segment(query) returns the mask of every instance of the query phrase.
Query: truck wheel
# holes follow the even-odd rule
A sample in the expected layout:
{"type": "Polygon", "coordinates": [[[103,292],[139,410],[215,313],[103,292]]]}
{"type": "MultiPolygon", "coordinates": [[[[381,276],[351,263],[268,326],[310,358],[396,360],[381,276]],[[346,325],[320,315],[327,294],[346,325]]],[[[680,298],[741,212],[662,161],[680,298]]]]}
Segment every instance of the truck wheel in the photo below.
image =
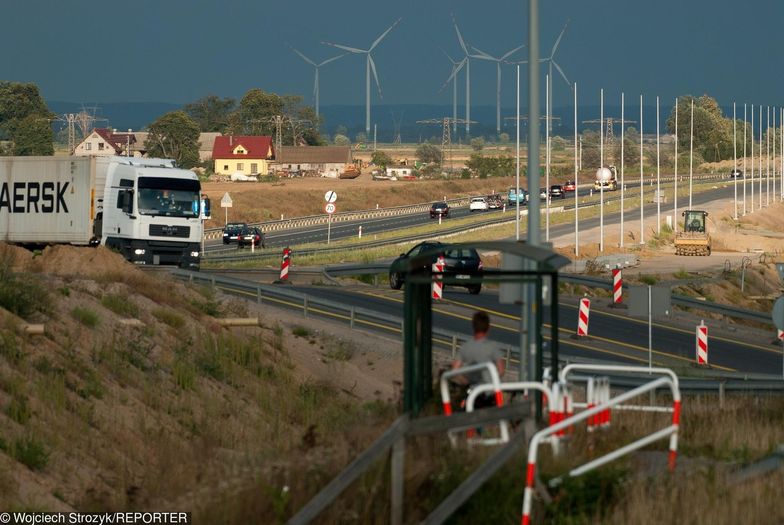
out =
{"type": "Polygon", "coordinates": [[[469,293],[473,295],[477,295],[480,293],[481,289],[481,284],[474,284],[476,285],[471,285],[467,286],[467,289],[469,293]]]}

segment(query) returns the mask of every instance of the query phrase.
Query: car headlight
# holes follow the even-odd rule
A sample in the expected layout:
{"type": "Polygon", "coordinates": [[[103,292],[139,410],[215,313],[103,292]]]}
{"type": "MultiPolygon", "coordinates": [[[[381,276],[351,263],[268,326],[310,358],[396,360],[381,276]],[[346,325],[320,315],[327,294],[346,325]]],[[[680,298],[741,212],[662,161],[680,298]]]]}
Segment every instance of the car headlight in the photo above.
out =
{"type": "Polygon", "coordinates": [[[191,257],[195,258],[199,257],[199,251],[192,251],[190,254],[191,257]]]}
{"type": "Polygon", "coordinates": [[[143,255],[147,252],[145,251],[147,250],[138,248],[134,250],[134,254],[137,255],[143,255]]]}

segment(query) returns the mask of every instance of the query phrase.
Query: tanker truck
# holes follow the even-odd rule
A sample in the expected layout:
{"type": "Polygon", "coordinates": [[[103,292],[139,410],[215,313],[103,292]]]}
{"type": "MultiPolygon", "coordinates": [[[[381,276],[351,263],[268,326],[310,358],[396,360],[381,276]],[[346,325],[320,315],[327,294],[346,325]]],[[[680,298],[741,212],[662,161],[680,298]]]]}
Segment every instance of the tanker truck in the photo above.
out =
{"type": "Polygon", "coordinates": [[[209,200],[201,198],[200,182],[194,172],[176,167],[172,159],[113,157],[0,157],[0,241],[29,246],[64,244],[91,246],[103,245],[119,252],[128,260],[139,265],[173,264],[190,269],[199,269],[204,219],[209,215],[209,200]]]}
{"type": "Polygon", "coordinates": [[[594,184],[594,190],[597,191],[605,190],[603,191],[613,191],[617,190],[618,181],[617,178],[617,171],[615,166],[604,167],[599,168],[596,173],[596,178],[594,184]]]}

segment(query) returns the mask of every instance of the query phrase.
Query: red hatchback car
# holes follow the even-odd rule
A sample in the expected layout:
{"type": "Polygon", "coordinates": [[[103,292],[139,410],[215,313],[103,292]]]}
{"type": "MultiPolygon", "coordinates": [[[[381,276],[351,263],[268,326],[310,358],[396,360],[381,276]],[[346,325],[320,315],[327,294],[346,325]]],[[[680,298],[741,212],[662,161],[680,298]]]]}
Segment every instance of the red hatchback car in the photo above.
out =
{"type": "Polygon", "coordinates": [[[574,181],[568,180],[563,186],[563,190],[567,192],[575,191],[576,187],[574,181]]]}

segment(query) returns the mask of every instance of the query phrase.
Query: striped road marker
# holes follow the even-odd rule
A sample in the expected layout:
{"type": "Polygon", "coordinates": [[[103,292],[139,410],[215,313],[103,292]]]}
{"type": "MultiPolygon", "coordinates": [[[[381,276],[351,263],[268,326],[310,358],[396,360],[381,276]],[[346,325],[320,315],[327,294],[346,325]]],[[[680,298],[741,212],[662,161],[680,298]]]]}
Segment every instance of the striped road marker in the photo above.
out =
{"type": "Polygon", "coordinates": [[[578,321],[577,336],[579,337],[588,336],[588,327],[590,308],[590,300],[587,298],[581,298],[580,303],[578,315],[578,321]]]}
{"type": "Polygon", "coordinates": [[[704,324],[704,320],[701,320],[701,324],[696,327],[696,357],[698,365],[708,365],[708,327],[704,324]]]}

